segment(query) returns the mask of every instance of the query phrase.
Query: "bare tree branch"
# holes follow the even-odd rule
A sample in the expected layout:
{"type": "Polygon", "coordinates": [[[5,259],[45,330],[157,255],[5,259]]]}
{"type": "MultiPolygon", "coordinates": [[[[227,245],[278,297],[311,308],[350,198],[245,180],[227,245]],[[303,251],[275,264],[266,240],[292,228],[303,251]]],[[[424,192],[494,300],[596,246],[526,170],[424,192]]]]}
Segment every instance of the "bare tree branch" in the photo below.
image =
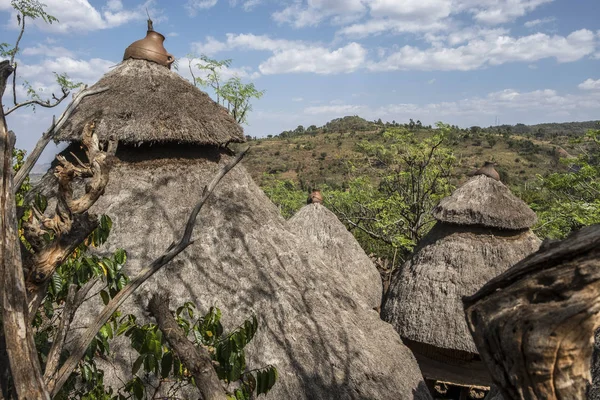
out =
{"type": "Polygon", "coordinates": [[[178,325],[169,308],[169,298],[165,295],[155,294],[149,302],[149,307],[150,311],[155,318],[159,327],[172,349],[187,368],[195,379],[195,383],[201,393],[204,400],[226,400],[227,398],[220,381],[212,364],[212,360],[207,350],[202,347],[194,346],[187,338],[185,333],[182,328],[178,325]]]}
{"type": "Polygon", "coordinates": [[[222,178],[236,165],[240,162],[249,149],[246,149],[228,164],[224,165],[208,185],[204,189],[201,198],[195,206],[190,215],[186,224],[183,236],[177,243],[173,242],[165,252],[144,269],[123,288],[104,308],[98,317],[89,325],[87,329],[74,345],[70,356],[56,374],[46,381],[47,387],[52,396],[56,395],[76,367],[88,346],[102,326],[133,292],[161,268],[172,260],[192,243],[191,238],[198,214],[222,178]]]}
{"type": "MultiPolygon", "coordinates": [[[[51,108],[55,107],[61,103],[65,98],[67,98],[70,92],[66,88],[62,88],[62,96],[58,99],[53,93],[53,99],[56,101],[52,103],[48,100],[44,101],[40,100],[30,100],[20,103],[15,102],[15,106],[11,107],[11,108],[4,112],[5,116],[10,114],[20,108],[31,105],[35,104],[45,108],[51,108]]],[[[14,81],[13,86],[14,88],[14,81]]]]}
{"type": "Polygon", "coordinates": [[[81,101],[86,97],[107,91],[110,87],[102,87],[95,89],[85,89],[78,93],[64,111],[56,122],[53,119],[53,122],[49,129],[44,133],[37,143],[34,149],[25,161],[23,165],[14,178],[14,188],[15,192],[19,189],[44,150],[47,145],[54,136],[62,127],[81,101]]]}

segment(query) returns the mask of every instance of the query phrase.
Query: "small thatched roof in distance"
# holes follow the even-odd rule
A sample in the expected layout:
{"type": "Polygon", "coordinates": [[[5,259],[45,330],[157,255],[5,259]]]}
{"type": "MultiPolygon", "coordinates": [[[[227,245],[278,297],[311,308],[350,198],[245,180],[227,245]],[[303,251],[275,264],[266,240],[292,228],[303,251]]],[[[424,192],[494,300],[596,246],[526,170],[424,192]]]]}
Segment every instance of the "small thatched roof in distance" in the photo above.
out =
{"type": "Polygon", "coordinates": [[[363,297],[370,308],[376,308],[381,305],[382,285],[379,273],[371,260],[354,237],[339,220],[334,213],[318,202],[314,202],[305,206],[300,210],[288,221],[288,225],[293,233],[301,236],[307,241],[313,244],[312,249],[320,249],[323,253],[318,257],[326,267],[338,270],[344,275],[350,284],[354,293],[363,297]]]}
{"type": "Polygon", "coordinates": [[[226,109],[215,102],[206,94],[178,74],[158,64],[144,60],[128,59],[106,74],[93,87],[111,87],[108,91],[85,98],[55,137],[60,141],[78,141],[85,123],[92,119],[97,119],[96,132],[100,140],[107,140],[110,135],[114,135],[121,143],[136,144],[143,142],[173,142],[208,145],[221,145],[231,142],[241,142],[245,140],[243,130],[226,109]]]}
{"type": "Polygon", "coordinates": [[[476,175],[459,188],[450,196],[443,199],[433,210],[433,215],[438,221],[462,225],[476,225],[495,228],[516,230],[529,228],[536,222],[537,218],[535,214],[526,203],[511,193],[510,189],[500,182],[485,175],[476,175]]]}

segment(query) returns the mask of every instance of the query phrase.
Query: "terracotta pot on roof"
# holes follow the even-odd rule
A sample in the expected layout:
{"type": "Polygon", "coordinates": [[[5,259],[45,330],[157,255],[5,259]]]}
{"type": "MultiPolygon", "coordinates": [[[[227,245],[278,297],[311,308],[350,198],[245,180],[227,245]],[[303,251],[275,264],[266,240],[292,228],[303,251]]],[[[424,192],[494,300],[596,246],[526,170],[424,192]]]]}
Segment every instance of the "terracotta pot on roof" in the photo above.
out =
{"type": "Polygon", "coordinates": [[[148,19],[148,29],[146,37],[140,40],[133,42],[125,51],[123,59],[124,60],[131,58],[151,61],[167,67],[170,69],[171,65],[175,60],[174,56],[172,54],[168,53],[163,44],[165,37],[161,34],[153,30],[152,20],[148,19]]]}

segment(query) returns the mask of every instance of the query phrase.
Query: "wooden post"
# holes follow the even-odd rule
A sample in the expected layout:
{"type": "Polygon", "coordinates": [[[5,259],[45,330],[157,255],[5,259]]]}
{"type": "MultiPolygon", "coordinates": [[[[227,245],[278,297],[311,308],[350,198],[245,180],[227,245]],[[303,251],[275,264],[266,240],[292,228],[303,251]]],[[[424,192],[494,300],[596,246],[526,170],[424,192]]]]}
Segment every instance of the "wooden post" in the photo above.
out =
{"type": "Polygon", "coordinates": [[[498,386],[505,400],[532,400],[585,399],[591,376],[590,370],[595,330],[600,326],[600,225],[594,225],[580,230],[562,241],[544,242],[541,249],[490,281],[474,295],[463,299],[467,322],[478,350],[489,370],[493,381],[498,386]]]}

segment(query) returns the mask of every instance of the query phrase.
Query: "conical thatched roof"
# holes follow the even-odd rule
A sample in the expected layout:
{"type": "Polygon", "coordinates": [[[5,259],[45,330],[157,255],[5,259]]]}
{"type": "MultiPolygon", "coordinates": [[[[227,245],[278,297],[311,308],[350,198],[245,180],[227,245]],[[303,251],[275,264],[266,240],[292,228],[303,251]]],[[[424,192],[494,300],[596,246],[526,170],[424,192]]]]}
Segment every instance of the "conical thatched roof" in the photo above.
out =
{"type": "Polygon", "coordinates": [[[500,182],[486,175],[477,175],[472,178],[450,196],[442,200],[432,213],[439,221],[418,245],[412,258],[406,262],[393,278],[382,312],[383,319],[391,323],[414,353],[425,376],[464,385],[487,385],[491,383],[487,370],[481,361],[465,320],[462,297],[474,294],[487,282],[538,249],[541,242],[528,227],[536,221],[535,213],[500,182]]]}
{"type": "Polygon", "coordinates": [[[159,64],[145,60],[127,59],[103,76],[92,88],[109,86],[108,91],[85,98],[57,134],[56,139],[62,141],[79,141],[84,124],[93,118],[97,120],[96,133],[101,141],[108,139],[109,135],[114,135],[121,143],[134,144],[153,142],[172,142],[209,145],[221,145],[231,142],[244,142],[243,131],[226,109],[215,102],[206,94],[178,74],[159,64]]]}
{"type": "MultiPolygon", "coordinates": [[[[148,321],[147,302],[152,293],[163,290],[171,294],[171,307],[192,300],[204,313],[211,305],[222,308],[225,329],[232,329],[255,312],[259,321],[258,333],[247,348],[247,365],[254,368],[272,364],[279,370],[279,380],[265,399],[391,399],[422,400],[431,399],[414,357],[391,326],[381,320],[362,295],[357,293],[340,264],[349,265],[353,263],[351,252],[336,261],[323,258],[323,252],[311,238],[293,231],[242,166],[238,165],[221,182],[200,213],[192,245],[142,286],[140,291],[123,305],[122,313],[135,313],[141,321],[148,321]]],[[[155,146],[143,148],[120,147],[105,193],[91,211],[109,214],[114,223],[105,249],[112,251],[121,246],[129,252],[125,271],[132,277],[164,250],[180,234],[180,230],[198,196],[221,164],[228,162],[230,158],[223,150],[211,152],[191,146],[177,150],[155,146]]],[[[132,352],[127,338],[120,337],[110,344],[116,358],[101,365],[105,372],[105,382],[117,385],[131,376],[131,366],[136,357],[132,352]]],[[[96,315],[101,299],[93,298],[80,309],[72,325],[75,332],[96,315]]],[[[187,393],[182,398],[198,398],[198,393],[187,393]]]]}
{"type": "Polygon", "coordinates": [[[314,244],[314,248],[322,250],[319,257],[326,266],[337,267],[346,278],[352,287],[353,292],[365,297],[369,306],[376,309],[381,306],[382,286],[381,279],[378,271],[354,237],[331,211],[321,204],[317,202],[305,206],[288,221],[291,231],[314,244]]]}
{"type": "Polygon", "coordinates": [[[526,229],[532,226],[537,220],[535,213],[521,200],[511,193],[510,189],[500,182],[485,175],[477,175],[472,178],[450,196],[443,199],[433,210],[433,216],[439,221],[462,225],[474,225],[504,229],[526,229]]]}
{"type": "Polygon", "coordinates": [[[488,281],[538,249],[540,241],[530,230],[514,231],[495,230],[490,228],[444,224],[438,222],[425,238],[420,242],[412,258],[404,264],[399,273],[394,277],[382,311],[383,319],[391,323],[408,345],[421,355],[416,355],[425,376],[462,384],[479,384],[486,385],[490,383],[485,368],[474,355],[478,353],[466,324],[461,297],[473,294],[488,281]],[[444,368],[444,364],[462,365],[462,371],[455,371],[451,368],[444,368]],[[479,364],[480,377],[476,376],[475,364],[479,364]],[[428,371],[428,367],[435,364],[435,372],[428,371]],[[469,366],[475,369],[467,373],[469,366]],[[416,350],[413,344],[420,344],[416,350]]]}

